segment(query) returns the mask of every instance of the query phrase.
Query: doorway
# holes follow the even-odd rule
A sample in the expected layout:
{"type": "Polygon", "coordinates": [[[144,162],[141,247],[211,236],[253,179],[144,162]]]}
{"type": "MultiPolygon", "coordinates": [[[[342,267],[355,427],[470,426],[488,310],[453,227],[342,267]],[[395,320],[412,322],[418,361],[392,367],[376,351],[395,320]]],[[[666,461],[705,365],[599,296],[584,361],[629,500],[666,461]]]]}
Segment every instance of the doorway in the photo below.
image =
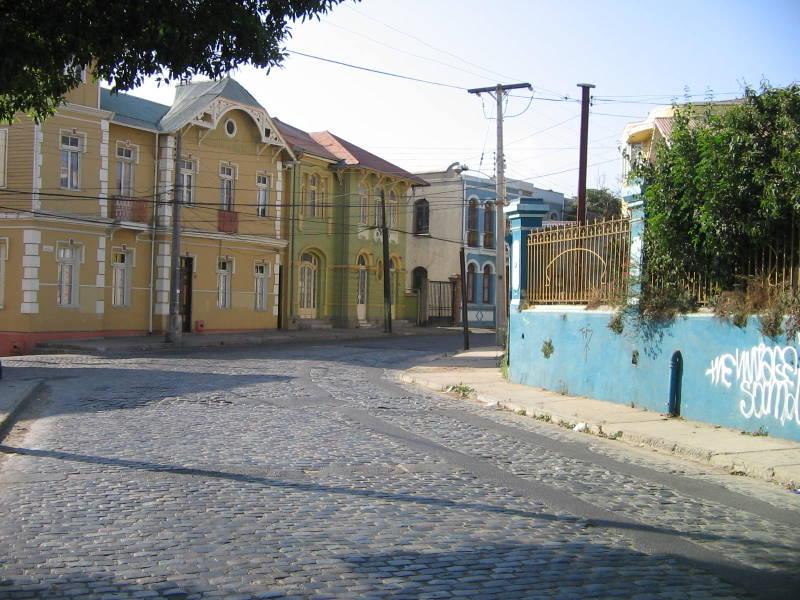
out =
{"type": "Polygon", "coordinates": [[[299,316],[303,319],[317,319],[317,302],[319,261],[315,255],[308,253],[304,253],[301,257],[301,262],[299,270],[299,316]]]}
{"type": "Polygon", "coordinates": [[[180,312],[182,319],[182,330],[185,332],[191,332],[192,326],[192,301],[193,265],[194,257],[181,257],[180,260],[180,312]]]}
{"type": "Polygon", "coordinates": [[[367,267],[364,255],[360,255],[357,260],[358,272],[357,303],[357,320],[362,323],[366,321],[367,287],[367,267]]]}

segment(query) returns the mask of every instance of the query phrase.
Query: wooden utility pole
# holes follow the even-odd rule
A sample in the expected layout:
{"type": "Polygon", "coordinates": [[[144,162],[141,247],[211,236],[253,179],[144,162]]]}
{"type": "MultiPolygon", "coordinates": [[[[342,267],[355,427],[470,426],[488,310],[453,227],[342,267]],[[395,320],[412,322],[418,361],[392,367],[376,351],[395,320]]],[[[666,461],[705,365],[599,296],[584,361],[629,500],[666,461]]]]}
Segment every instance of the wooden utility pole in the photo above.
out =
{"type": "Polygon", "coordinates": [[[385,317],[384,318],[384,333],[392,333],[391,296],[391,287],[392,283],[390,280],[391,275],[389,249],[389,234],[386,217],[385,194],[382,189],[380,194],[382,218],[382,238],[383,260],[384,298],[385,317]]]}
{"type": "Polygon", "coordinates": [[[172,228],[171,251],[171,277],[170,282],[168,326],[165,338],[167,342],[180,343],[183,331],[180,307],[180,282],[181,278],[180,259],[180,207],[181,203],[180,192],[180,160],[182,141],[182,135],[179,129],[176,134],[176,144],[174,162],[174,181],[172,199],[172,228]]]}
{"type": "Polygon", "coordinates": [[[465,251],[462,245],[460,249],[460,270],[461,274],[460,283],[461,307],[462,320],[464,344],[464,350],[469,350],[470,346],[469,337],[469,327],[468,320],[467,299],[466,282],[465,251]]]}
{"type": "Polygon", "coordinates": [[[496,100],[497,108],[497,139],[496,162],[496,226],[495,237],[496,255],[495,270],[496,276],[495,305],[496,345],[505,347],[507,340],[507,326],[508,316],[505,255],[505,221],[503,210],[506,198],[506,190],[504,174],[505,163],[503,141],[503,100],[507,90],[524,89],[532,90],[531,83],[520,83],[518,84],[501,84],[491,87],[469,89],[467,93],[476,94],[487,93],[496,100]]]}
{"type": "Polygon", "coordinates": [[[588,132],[589,113],[590,101],[590,90],[596,86],[594,84],[582,83],[577,85],[582,89],[581,122],[580,136],[579,163],[578,199],[577,210],[577,219],[579,223],[586,223],[587,218],[586,211],[586,190],[587,168],[588,132]]]}

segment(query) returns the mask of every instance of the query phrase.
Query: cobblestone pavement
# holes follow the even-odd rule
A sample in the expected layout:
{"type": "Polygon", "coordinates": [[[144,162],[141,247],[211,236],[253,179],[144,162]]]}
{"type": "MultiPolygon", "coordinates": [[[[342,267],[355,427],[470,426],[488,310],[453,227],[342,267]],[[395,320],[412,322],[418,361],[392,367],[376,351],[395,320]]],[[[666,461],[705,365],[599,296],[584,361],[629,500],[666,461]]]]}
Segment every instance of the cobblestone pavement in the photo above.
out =
{"type": "Polygon", "coordinates": [[[393,372],[456,346],[457,338],[440,337],[264,348],[213,349],[186,354],[111,359],[85,356],[38,356],[4,360],[8,378],[47,378],[47,391],[3,442],[0,471],[0,598],[658,598],[795,597],[800,557],[800,497],[776,487],[579,434],[528,418],[398,385],[393,372]]]}

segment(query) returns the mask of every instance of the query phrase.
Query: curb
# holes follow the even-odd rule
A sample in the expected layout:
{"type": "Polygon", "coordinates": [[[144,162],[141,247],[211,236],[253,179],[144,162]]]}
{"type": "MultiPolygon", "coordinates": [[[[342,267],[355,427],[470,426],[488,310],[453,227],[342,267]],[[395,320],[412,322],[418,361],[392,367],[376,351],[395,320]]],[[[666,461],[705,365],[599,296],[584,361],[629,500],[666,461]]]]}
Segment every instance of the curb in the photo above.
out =
{"type": "MultiPolygon", "coordinates": [[[[10,387],[11,398],[4,410],[0,410],[0,441],[4,438],[13,426],[20,413],[26,408],[29,403],[39,392],[43,386],[43,380],[40,379],[36,380],[11,383],[4,383],[0,382],[0,390],[10,387]]],[[[7,392],[4,389],[4,396],[7,392]]]]}
{"type": "MultiPolygon", "coordinates": [[[[742,474],[792,488],[800,487],[800,483],[792,474],[784,472],[779,466],[775,467],[742,461],[741,457],[724,454],[716,454],[705,448],[681,444],[661,437],[621,431],[618,437],[609,437],[617,432],[603,431],[601,423],[594,423],[587,421],[582,421],[586,426],[584,433],[623,442],[634,447],[647,447],[661,453],[725,469],[733,474],[742,474]]],[[[503,400],[494,395],[476,391],[472,398],[488,406],[493,406],[514,412],[523,409],[527,411],[531,407],[524,407],[511,401],[503,400]]],[[[545,409],[538,409],[535,413],[527,416],[559,425],[560,420],[571,424],[579,418],[574,415],[564,415],[545,409]]],[[[422,387],[441,394],[447,393],[440,384],[433,383],[405,372],[399,377],[402,382],[422,387]]]]}

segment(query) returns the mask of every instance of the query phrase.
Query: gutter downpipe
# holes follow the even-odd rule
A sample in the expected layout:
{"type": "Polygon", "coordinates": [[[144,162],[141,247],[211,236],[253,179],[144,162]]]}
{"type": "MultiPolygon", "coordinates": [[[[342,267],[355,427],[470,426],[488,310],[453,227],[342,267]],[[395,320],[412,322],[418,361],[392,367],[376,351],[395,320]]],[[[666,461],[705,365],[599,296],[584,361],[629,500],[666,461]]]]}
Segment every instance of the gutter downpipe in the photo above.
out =
{"type": "Polygon", "coordinates": [[[155,241],[157,225],[158,209],[159,202],[158,199],[158,175],[159,153],[159,133],[155,132],[155,139],[154,168],[154,187],[153,218],[151,228],[151,256],[149,286],[149,305],[148,328],[148,334],[153,334],[153,314],[154,292],[155,252],[155,241]]]}

